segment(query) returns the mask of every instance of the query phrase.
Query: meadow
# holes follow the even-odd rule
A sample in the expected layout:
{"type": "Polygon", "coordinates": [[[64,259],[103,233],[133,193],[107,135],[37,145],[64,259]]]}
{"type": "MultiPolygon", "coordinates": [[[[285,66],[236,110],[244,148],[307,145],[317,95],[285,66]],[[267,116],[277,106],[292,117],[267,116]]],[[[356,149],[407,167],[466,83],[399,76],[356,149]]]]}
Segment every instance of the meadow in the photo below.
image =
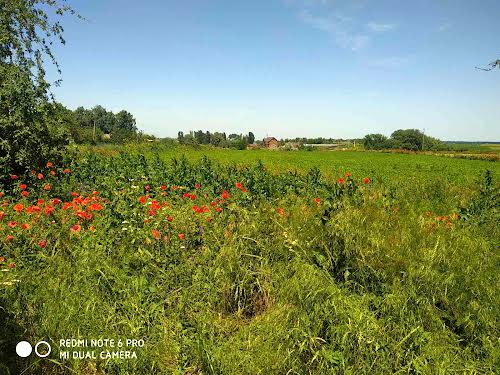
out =
{"type": "Polygon", "coordinates": [[[0,190],[0,317],[0,373],[52,374],[493,374],[500,366],[499,186],[500,168],[498,162],[423,155],[349,151],[329,152],[273,152],[261,150],[190,149],[159,144],[121,147],[81,147],[70,152],[63,164],[51,164],[22,181],[17,175],[0,190]],[[144,346],[121,348],[135,353],[137,358],[100,357],[101,347],[96,358],[64,358],[60,339],[144,339],[144,346]],[[19,340],[51,342],[52,352],[48,358],[18,358],[11,350],[19,340]]]}

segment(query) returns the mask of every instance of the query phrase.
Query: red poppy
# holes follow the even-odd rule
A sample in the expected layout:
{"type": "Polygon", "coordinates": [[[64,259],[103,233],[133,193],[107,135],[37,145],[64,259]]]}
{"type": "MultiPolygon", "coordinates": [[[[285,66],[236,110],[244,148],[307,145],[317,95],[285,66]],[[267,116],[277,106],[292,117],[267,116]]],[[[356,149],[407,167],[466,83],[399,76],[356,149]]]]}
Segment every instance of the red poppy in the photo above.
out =
{"type": "Polygon", "coordinates": [[[241,190],[243,193],[247,192],[246,188],[242,187],[244,188],[241,188],[241,190]]]}
{"type": "Polygon", "coordinates": [[[197,196],[194,194],[190,196],[191,201],[192,200],[195,200],[197,196]]]}
{"type": "Polygon", "coordinates": [[[339,179],[338,177],[338,183],[341,184],[345,181],[344,180],[341,176],[339,179]]]}
{"type": "Polygon", "coordinates": [[[81,230],[81,226],[77,224],[74,224],[76,225],[72,225],[70,228],[70,231],[76,232],[80,232],[81,230]]]}
{"type": "Polygon", "coordinates": [[[79,195],[78,192],[71,192],[71,196],[76,197],[79,195]]]}
{"type": "Polygon", "coordinates": [[[0,211],[0,220],[4,220],[3,219],[5,216],[5,212],[4,211],[0,211]]]}
{"type": "Polygon", "coordinates": [[[179,239],[184,240],[185,238],[185,234],[181,233],[179,234],[178,235],[179,239]]]}
{"type": "Polygon", "coordinates": [[[161,186],[161,190],[163,190],[163,191],[167,189],[167,186],[163,185],[161,186]]]}
{"type": "Polygon", "coordinates": [[[20,184],[19,187],[21,190],[26,190],[27,186],[26,184],[20,184]]]}
{"type": "Polygon", "coordinates": [[[97,191],[93,191],[92,194],[94,196],[96,196],[100,193],[97,191]]]}
{"type": "Polygon", "coordinates": [[[42,205],[44,202],[44,200],[42,199],[38,199],[37,201],[38,205],[42,205]]]}
{"type": "Polygon", "coordinates": [[[241,189],[243,186],[241,182],[238,182],[235,184],[236,188],[241,189]]]}
{"type": "Polygon", "coordinates": [[[45,239],[40,241],[39,240],[38,244],[41,248],[45,248],[47,244],[48,241],[45,239]]]}
{"type": "Polygon", "coordinates": [[[30,225],[26,223],[23,223],[21,226],[22,229],[24,230],[28,230],[30,227],[30,225]]]}
{"type": "Polygon", "coordinates": [[[43,189],[46,191],[49,191],[51,189],[51,185],[47,183],[48,184],[45,184],[43,189]]]}
{"type": "Polygon", "coordinates": [[[25,207],[21,204],[17,204],[15,205],[14,205],[13,209],[17,212],[19,212],[23,210],[24,208],[25,207]]]}
{"type": "Polygon", "coordinates": [[[212,218],[210,217],[209,218],[208,216],[207,221],[209,224],[212,220],[212,218]]]}
{"type": "Polygon", "coordinates": [[[13,269],[15,266],[16,265],[12,262],[10,262],[8,266],[10,268],[8,269],[13,269]]]}
{"type": "Polygon", "coordinates": [[[49,161],[48,163],[47,161],[46,167],[49,168],[53,167],[53,164],[49,161]]]}
{"type": "Polygon", "coordinates": [[[178,190],[178,186],[172,186],[172,190],[175,190],[173,191],[178,190]]]}
{"type": "Polygon", "coordinates": [[[62,202],[61,201],[61,200],[57,198],[54,198],[52,201],[53,204],[56,205],[62,202]]]}
{"type": "Polygon", "coordinates": [[[278,208],[278,212],[280,215],[284,215],[284,210],[282,208],[278,208]]]}
{"type": "Polygon", "coordinates": [[[365,177],[363,180],[364,183],[367,184],[371,181],[370,180],[368,177],[365,177]]]}
{"type": "Polygon", "coordinates": [[[143,204],[146,202],[146,198],[145,196],[141,196],[139,199],[139,201],[142,205],[143,204]]]}
{"type": "Polygon", "coordinates": [[[50,205],[47,205],[44,209],[45,214],[48,215],[52,214],[54,211],[54,207],[50,205]]]}
{"type": "Polygon", "coordinates": [[[183,198],[189,198],[190,196],[190,194],[186,192],[186,193],[183,194],[183,198]]]}
{"type": "Polygon", "coordinates": [[[95,229],[95,228],[93,225],[89,227],[90,232],[91,231],[94,231],[95,229]]]}
{"type": "Polygon", "coordinates": [[[98,203],[94,203],[89,206],[89,210],[92,211],[99,211],[103,209],[103,206],[98,203]]]}
{"type": "Polygon", "coordinates": [[[65,174],[69,174],[70,172],[70,170],[66,168],[66,169],[63,170],[64,175],[65,174]]]}
{"type": "Polygon", "coordinates": [[[221,212],[222,210],[222,208],[221,207],[217,207],[216,210],[217,212],[221,212]]]}
{"type": "Polygon", "coordinates": [[[17,226],[17,222],[15,221],[9,221],[8,224],[9,227],[13,228],[17,226]]]}
{"type": "Polygon", "coordinates": [[[345,175],[345,177],[349,178],[351,176],[350,172],[346,172],[345,175]]]}
{"type": "Polygon", "coordinates": [[[159,231],[155,229],[153,229],[152,232],[153,237],[157,240],[159,240],[161,237],[161,235],[159,231]]]}
{"type": "Polygon", "coordinates": [[[224,191],[221,197],[223,198],[221,199],[227,199],[229,198],[229,194],[227,190],[224,190],[224,191]]]}
{"type": "Polygon", "coordinates": [[[43,174],[39,173],[38,172],[37,177],[40,181],[41,180],[44,178],[43,174]]]}
{"type": "Polygon", "coordinates": [[[172,222],[173,221],[173,217],[172,216],[168,216],[167,219],[167,221],[172,222]]]}
{"type": "Polygon", "coordinates": [[[19,178],[18,177],[17,175],[10,175],[11,180],[15,180],[19,178]]]}
{"type": "Polygon", "coordinates": [[[52,170],[51,169],[50,173],[52,176],[56,176],[56,171],[52,170]]]}
{"type": "Polygon", "coordinates": [[[143,188],[147,191],[150,191],[150,187],[151,186],[147,185],[143,188]]]}
{"type": "Polygon", "coordinates": [[[321,201],[322,200],[318,197],[314,199],[315,203],[318,205],[319,205],[321,201]]]}
{"type": "Polygon", "coordinates": [[[10,235],[7,235],[6,237],[6,241],[9,242],[10,242],[14,240],[14,236],[10,235]]]}
{"type": "Polygon", "coordinates": [[[202,186],[198,183],[196,183],[195,186],[196,189],[200,189],[201,187],[202,186]]]}
{"type": "Polygon", "coordinates": [[[26,191],[22,191],[21,194],[23,197],[27,197],[29,194],[30,193],[26,191]]]}

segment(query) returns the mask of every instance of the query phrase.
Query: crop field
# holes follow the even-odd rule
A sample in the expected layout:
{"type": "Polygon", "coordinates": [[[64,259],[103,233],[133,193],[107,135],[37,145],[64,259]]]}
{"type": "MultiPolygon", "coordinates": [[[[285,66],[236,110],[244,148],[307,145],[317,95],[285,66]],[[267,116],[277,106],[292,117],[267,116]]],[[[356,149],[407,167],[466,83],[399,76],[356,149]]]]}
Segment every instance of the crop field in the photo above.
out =
{"type": "Polygon", "coordinates": [[[499,162],[421,155],[348,151],[330,152],[198,149],[144,145],[123,147],[81,147],[72,151],[61,164],[51,163],[24,179],[13,175],[0,192],[0,333],[0,374],[480,374],[493,374],[500,367],[499,162]],[[52,349],[51,360],[17,358],[8,351],[20,340],[49,342],[52,349]],[[114,339],[91,350],[66,340],[114,339]]]}

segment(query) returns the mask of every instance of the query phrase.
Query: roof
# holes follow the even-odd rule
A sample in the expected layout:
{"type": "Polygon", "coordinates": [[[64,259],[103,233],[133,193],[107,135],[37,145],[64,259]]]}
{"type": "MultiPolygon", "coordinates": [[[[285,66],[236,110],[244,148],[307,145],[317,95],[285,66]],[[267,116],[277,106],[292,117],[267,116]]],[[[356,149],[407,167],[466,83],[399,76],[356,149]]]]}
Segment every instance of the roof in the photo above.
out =
{"type": "Polygon", "coordinates": [[[263,139],[263,142],[266,143],[270,142],[272,140],[276,140],[276,141],[278,140],[274,137],[267,137],[263,139]]]}

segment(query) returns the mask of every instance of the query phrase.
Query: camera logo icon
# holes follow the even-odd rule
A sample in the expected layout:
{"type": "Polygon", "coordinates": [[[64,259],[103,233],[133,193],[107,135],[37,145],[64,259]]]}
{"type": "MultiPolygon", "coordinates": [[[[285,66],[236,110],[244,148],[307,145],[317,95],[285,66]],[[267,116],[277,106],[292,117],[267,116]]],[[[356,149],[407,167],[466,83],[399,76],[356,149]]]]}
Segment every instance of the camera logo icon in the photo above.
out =
{"type": "MultiPolygon", "coordinates": [[[[16,346],[16,352],[19,357],[25,358],[31,355],[33,350],[32,346],[29,342],[25,341],[20,341],[16,346]]],[[[34,348],[35,353],[38,357],[43,358],[47,357],[51,351],[51,347],[49,343],[45,341],[39,341],[34,348]]]]}

